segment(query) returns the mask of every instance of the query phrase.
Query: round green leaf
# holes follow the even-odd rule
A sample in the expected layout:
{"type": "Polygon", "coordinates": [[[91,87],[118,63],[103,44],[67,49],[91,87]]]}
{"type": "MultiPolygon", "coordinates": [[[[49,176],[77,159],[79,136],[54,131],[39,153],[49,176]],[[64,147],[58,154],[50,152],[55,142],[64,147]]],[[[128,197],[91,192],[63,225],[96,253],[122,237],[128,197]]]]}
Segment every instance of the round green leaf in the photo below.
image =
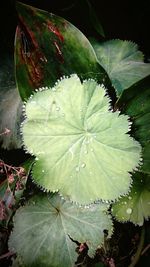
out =
{"type": "Polygon", "coordinates": [[[129,125],[128,116],[119,114],[119,112],[112,112],[110,109],[109,99],[106,95],[106,91],[103,86],[98,85],[94,80],[87,80],[82,83],[76,75],[73,75],[69,78],[65,78],[58,82],[55,87],[34,94],[29,100],[26,105],[26,118],[22,129],[25,146],[29,152],[35,154],[37,160],[33,168],[33,177],[36,183],[46,190],[56,191],[59,190],[62,195],[76,202],[83,204],[87,204],[99,199],[108,200],[113,200],[128,192],[130,186],[131,180],[129,172],[133,170],[138,165],[140,157],[141,147],[137,141],[133,140],[127,133],[129,129],[129,125]]]}
{"type": "Polygon", "coordinates": [[[143,58],[143,54],[138,50],[138,46],[135,44],[129,41],[115,40],[111,40],[106,42],[100,43],[94,41],[93,44],[96,54],[100,64],[106,71],[116,91],[117,96],[121,95],[123,91],[127,89],[144,78],[150,75],[150,64],[145,64],[143,58]]]}
{"type": "Polygon", "coordinates": [[[112,213],[115,217],[118,220],[123,222],[128,221],[132,222],[135,224],[142,225],[144,221],[144,219],[148,219],[150,216],[150,176],[142,174],[143,173],[136,173],[133,178],[133,185],[131,191],[128,196],[123,197],[117,202],[112,206],[112,213]]]}
{"type": "Polygon", "coordinates": [[[107,229],[110,237],[112,230],[112,223],[110,218],[106,214],[106,205],[102,204],[98,204],[92,205],[88,208],[80,208],[76,205],[72,205],[70,202],[66,202],[60,198],[57,194],[51,195],[42,195],[34,196],[25,207],[20,208],[17,212],[14,219],[14,228],[9,241],[9,249],[14,250],[20,255],[21,255],[25,264],[29,267],[53,267],[57,266],[66,267],[73,267],[78,255],[75,251],[77,245],[70,238],[81,243],[87,243],[90,255],[93,255],[98,245],[102,245],[104,238],[104,229],[107,229]]]}

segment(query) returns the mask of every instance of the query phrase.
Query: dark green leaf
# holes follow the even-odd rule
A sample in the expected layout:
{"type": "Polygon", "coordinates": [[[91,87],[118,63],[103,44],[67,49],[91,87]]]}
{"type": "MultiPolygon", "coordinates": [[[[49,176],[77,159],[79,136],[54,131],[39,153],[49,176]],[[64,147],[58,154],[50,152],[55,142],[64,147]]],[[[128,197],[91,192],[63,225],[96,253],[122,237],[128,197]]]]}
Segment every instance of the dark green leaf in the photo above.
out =
{"type": "Polygon", "coordinates": [[[150,174],[150,142],[148,143],[147,143],[143,150],[143,162],[142,171],[146,173],[150,174]]]}
{"type": "Polygon", "coordinates": [[[150,163],[149,165],[150,159],[150,89],[146,89],[146,90],[143,89],[137,96],[128,101],[124,110],[125,113],[132,117],[133,123],[134,136],[135,136],[137,140],[139,140],[143,147],[143,165],[141,169],[143,171],[141,172],[150,173],[150,163]]]}
{"type": "Polygon", "coordinates": [[[44,86],[53,86],[57,79],[65,75],[76,73],[82,78],[95,78],[102,82],[104,75],[104,71],[97,62],[95,53],[91,45],[84,35],[79,30],[66,20],[53,14],[19,3],[18,2],[17,7],[20,22],[16,32],[15,58],[16,62],[16,78],[21,97],[26,100],[30,95],[34,89],[44,86]]]}

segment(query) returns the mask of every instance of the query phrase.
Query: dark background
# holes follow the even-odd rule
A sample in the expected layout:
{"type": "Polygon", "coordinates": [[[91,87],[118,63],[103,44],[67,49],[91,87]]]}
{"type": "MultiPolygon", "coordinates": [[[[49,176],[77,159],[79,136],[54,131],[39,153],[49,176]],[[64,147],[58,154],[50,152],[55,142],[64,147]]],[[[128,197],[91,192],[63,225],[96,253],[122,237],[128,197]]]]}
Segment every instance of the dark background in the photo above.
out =
{"type": "MultiPolygon", "coordinates": [[[[96,13],[104,29],[105,34],[107,39],[113,39],[117,38],[125,40],[131,40],[139,45],[140,50],[142,50],[145,55],[148,60],[150,56],[150,40],[149,31],[150,25],[149,21],[150,15],[150,10],[148,5],[149,1],[147,0],[142,0],[137,1],[131,0],[116,1],[102,0],[89,0],[96,13]]],[[[21,2],[40,8],[61,16],[73,23],[77,27],[88,37],[91,36],[99,38],[100,40],[102,39],[97,33],[91,24],[91,22],[89,19],[89,12],[88,5],[86,0],[21,0],[21,2]]],[[[11,50],[13,51],[13,46],[15,30],[17,23],[17,17],[15,9],[15,0],[2,0],[0,4],[0,54],[4,51],[11,50]]]]}

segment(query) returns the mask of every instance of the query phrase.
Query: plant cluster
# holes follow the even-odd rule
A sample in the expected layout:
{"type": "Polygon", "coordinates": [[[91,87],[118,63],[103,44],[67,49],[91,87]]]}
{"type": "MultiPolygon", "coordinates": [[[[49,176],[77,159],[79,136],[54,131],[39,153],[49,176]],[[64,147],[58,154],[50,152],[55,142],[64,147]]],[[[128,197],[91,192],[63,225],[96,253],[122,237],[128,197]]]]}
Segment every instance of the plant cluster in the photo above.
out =
{"type": "MultiPolygon", "coordinates": [[[[150,129],[149,121],[150,117],[150,85],[149,81],[150,71],[150,64],[144,62],[143,54],[138,50],[138,46],[130,41],[112,40],[101,42],[93,39],[89,40],[75,27],[65,19],[41,10],[19,3],[17,7],[19,19],[15,40],[15,63],[17,92],[14,87],[16,98],[12,110],[12,114],[19,110],[11,123],[0,136],[4,144],[4,137],[8,138],[7,145],[8,150],[12,139],[9,135],[13,134],[14,145],[18,148],[22,142],[23,149],[28,155],[28,161],[18,167],[13,167],[1,161],[0,200],[0,215],[1,225],[7,227],[11,222],[11,231],[8,243],[9,251],[12,255],[12,267],[40,267],[107,266],[111,267],[120,266],[116,252],[112,252],[111,246],[115,247],[113,234],[116,222],[130,222],[141,227],[150,215],[150,141],[149,137],[150,129]],[[17,124],[20,129],[20,135],[14,131],[17,124]],[[33,185],[34,189],[32,194],[30,190],[33,185]],[[24,196],[23,206],[21,201],[24,196]],[[20,113],[21,104],[23,108],[20,113]]],[[[138,248],[130,266],[134,267],[143,249],[144,239],[144,230],[142,230],[140,242],[134,240],[134,247],[138,248]]],[[[1,111],[5,110],[2,105],[1,111]]]]}

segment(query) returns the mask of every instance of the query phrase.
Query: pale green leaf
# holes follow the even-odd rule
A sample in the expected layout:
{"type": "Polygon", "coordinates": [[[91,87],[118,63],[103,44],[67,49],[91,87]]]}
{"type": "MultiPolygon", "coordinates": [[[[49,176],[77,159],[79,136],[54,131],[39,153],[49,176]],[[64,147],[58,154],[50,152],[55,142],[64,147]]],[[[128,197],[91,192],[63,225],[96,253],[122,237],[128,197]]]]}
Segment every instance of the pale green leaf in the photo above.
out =
{"type": "Polygon", "coordinates": [[[81,243],[87,243],[90,255],[93,255],[98,245],[102,245],[104,240],[104,229],[108,230],[110,236],[112,232],[112,223],[110,218],[106,214],[106,205],[102,204],[96,204],[86,208],[82,208],[69,202],[65,202],[56,194],[52,195],[42,195],[34,196],[25,207],[20,208],[17,212],[14,219],[14,228],[9,241],[9,250],[15,250],[23,259],[25,264],[29,267],[56,267],[73,267],[78,255],[75,251],[77,245],[70,238],[81,243]]]}
{"type": "Polygon", "coordinates": [[[112,112],[110,109],[109,99],[106,95],[106,91],[103,86],[98,85],[94,80],[87,80],[82,83],[76,75],[73,75],[69,78],[65,78],[58,82],[54,88],[35,93],[26,104],[26,114],[27,118],[24,123],[22,131],[25,145],[28,151],[36,156],[37,161],[33,167],[33,177],[36,183],[47,190],[54,191],[59,190],[62,195],[76,202],[83,204],[87,204],[99,199],[108,200],[113,200],[128,192],[131,181],[129,172],[133,170],[138,164],[140,157],[141,147],[138,142],[132,139],[127,133],[129,129],[129,125],[128,116],[119,114],[119,112],[112,112]]]}
{"type": "Polygon", "coordinates": [[[143,225],[144,221],[144,219],[148,219],[150,216],[150,176],[146,175],[142,173],[136,173],[133,178],[133,185],[131,191],[128,196],[123,197],[117,202],[112,206],[112,213],[115,217],[118,220],[122,222],[129,221],[135,223],[133,224],[143,225]]]}
{"type": "Polygon", "coordinates": [[[100,64],[104,68],[108,75],[116,91],[118,97],[119,96],[121,95],[123,91],[127,89],[144,78],[150,75],[150,64],[148,63],[144,63],[143,56],[143,54],[138,50],[138,46],[135,44],[129,41],[115,40],[109,40],[111,41],[103,42],[104,43],[93,42],[93,46],[97,55],[98,60],[100,64]]]}

